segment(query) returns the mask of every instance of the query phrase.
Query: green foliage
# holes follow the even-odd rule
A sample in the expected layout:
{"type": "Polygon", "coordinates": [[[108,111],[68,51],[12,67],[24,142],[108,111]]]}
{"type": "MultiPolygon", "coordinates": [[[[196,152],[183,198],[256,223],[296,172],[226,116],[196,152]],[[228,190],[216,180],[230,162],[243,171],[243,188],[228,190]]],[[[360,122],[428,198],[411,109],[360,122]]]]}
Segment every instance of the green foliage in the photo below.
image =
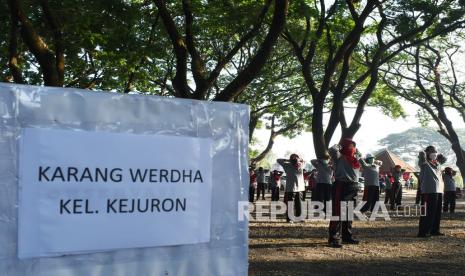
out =
{"type": "Polygon", "coordinates": [[[248,153],[249,155],[249,160],[250,160],[256,157],[259,153],[259,151],[255,149],[249,147],[248,153]]]}
{"type": "MultiPolygon", "coordinates": [[[[132,77],[131,90],[164,95],[168,95],[167,90],[172,89],[170,80],[174,74],[174,57],[167,33],[158,15],[158,11],[152,1],[98,0],[68,0],[62,1],[50,0],[50,6],[60,25],[64,38],[65,58],[65,86],[120,91],[125,90],[128,80],[132,77]]],[[[206,57],[207,68],[211,69],[229,51],[257,20],[257,16],[263,7],[264,1],[201,1],[193,0],[192,7],[194,18],[193,31],[200,54],[206,57]]],[[[43,13],[37,1],[23,0],[21,2],[27,17],[47,45],[53,50],[55,46],[50,28],[44,21],[43,13]]],[[[32,56],[20,38],[19,40],[20,64],[28,84],[43,84],[37,61],[32,56]]],[[[167,5],[174,18],[180,32],[184,33],[184,22],[181,1],[168,1],[167,5]]],[[[10,76],[7,67],[8,49],[8,39],[1,39],[0,44],[0,58],[2,79],[6,79],[10,76]]],[[[2,1],[0,8],[0,28],[6,38],[10,27],[8,6],[2,1]]],[[[245,64],[254,53],[263,37],[263,35],[249,41],[249,52],[245,56],[245,64]]],[[[225,83],[218,82],[218,86],[223,87],[225,83]]],[[[234,70],[234,66],[230,65],[228,70],[234,70]]],[[[267,21],[271,13],[270,11],[267,15],[267,21]]],[[[235,59],[239,60],[239,53],[235,59]]]]}
{"type": "Polygon", "coordinates": [[[379,107],[384,114],[390,117],[395,119],[400,118],[406,118],[406,113],[404,109],[390,89],[383,85],[378,85],[376,90],[373,93],[368,103],[369,106],[375,106],[379,107]]]}
{"type": "Polygon", "coordinates": [[[456,176],[454,178],[456,185],[456,187],[463,188],[464,188],[464,182],[463,178],[460,174],[459,171],[456,176]]]}
{"type": "Polygon", "coordinates": [[[429,113],[423,109],[418,109],[416,115],[417,118],[419,122],[422,127],[428,127],[431,123],[432,119],[429,113]]]}

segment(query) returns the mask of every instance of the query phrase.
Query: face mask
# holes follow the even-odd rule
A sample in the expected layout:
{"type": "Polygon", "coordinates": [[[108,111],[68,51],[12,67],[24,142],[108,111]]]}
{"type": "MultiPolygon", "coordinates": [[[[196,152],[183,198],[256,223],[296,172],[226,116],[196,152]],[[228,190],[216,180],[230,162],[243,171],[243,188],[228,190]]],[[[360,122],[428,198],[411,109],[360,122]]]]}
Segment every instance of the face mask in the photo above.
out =
{"type": "Polygon", "coordinates": [[[437,156],[437,153],[431,153],[428,155],[430,160],[436,160],[437,156]]]}

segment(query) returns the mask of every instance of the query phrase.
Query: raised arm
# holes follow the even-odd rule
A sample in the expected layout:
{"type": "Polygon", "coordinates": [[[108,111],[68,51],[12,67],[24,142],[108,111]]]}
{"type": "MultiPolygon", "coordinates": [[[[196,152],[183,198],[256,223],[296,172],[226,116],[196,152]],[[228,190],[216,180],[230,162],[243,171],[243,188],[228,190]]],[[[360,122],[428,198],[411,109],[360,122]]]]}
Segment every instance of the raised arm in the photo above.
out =
{"type": "Polygon", "coordinates": [[[426,153],[424,151],[420,151],[418,157],[418,166],[420,166],[420,167],[424,164],[426,163],[426,153]]]}
{"type": "Polygon", "coordinates": [[[328,149],[329,154],[331,158],[333,161],[333,162],[339,159],[340,155],[341,155],[339,151],[341,147],[339,144],[337,144],[328,149]]]}
{"type": "Polygon", "coordinates": [[[285,159],[277,159],[277,161],[276,159],[277,163],[284,167],[286,164],[289,164],[289,160],[285,159]]]}
{"type": "Polygon", "coordinates": [[[366,163],[366,162],[364,158],[359,158],[359,160],[358,158],[359,162],[363,168],[366,168],[371,166],[370,164],[366,163]]]}

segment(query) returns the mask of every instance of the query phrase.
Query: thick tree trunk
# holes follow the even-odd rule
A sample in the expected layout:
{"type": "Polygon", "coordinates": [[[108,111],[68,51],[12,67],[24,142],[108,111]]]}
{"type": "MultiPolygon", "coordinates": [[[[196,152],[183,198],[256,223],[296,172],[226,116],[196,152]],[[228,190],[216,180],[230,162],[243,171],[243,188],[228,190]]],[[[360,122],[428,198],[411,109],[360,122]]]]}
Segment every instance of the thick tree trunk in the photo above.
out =
{"type": "Polygon", "coordinates": [[[259,121],[259,116],[257,116],[253,114],[252,113],[250,117],[249,128],[249,144],[251,140],[252,142],[253,135],[259,121]]]}
{"type": "Polygon", "coordinates": [[[35,30],[33,26],[29,21],[23,11],[19,0],[9,0],[8,4],[11,14],[19,20],[21,36],[24,42],[39,64],[43,76],[44,84],[47,86],[63,86],[64,76],[64,51],[62,45],[62,36],[57,23],[53,17],[47,2],[46,0],[40,1],[47,23],[50,27],[54,37],[55,52],[51,51],[48,46],[42,38],[35,30]]]}
{"type": "Polygon", "coordinates": [[[18,63],[19,56],[17,51],[18,41],[19,20],[17,11],[10,11],[10,27],[9,50],[9,60],[8,65],[11,73],[13,77],[13,81],[16,83],[24,83],[22,75],[21,70],[18,63]]]}
{"type": "MultiPolygon", "coordinates": [[[[459,162],[458,158],[457,157],[456,166],[458,167],[461,174],[462,178],[465,184],[465,162],[459,162]]],[[[463,149],[460,155],[465,156],[465,152],[463,149]]],[[[455,152],[455,150],[453,151],[456,153],[456,157],[458,155],[457,152],[455,152]]]]}
{"type": "Polygon", "coordinates": [[[465,177],[465,152],[462,148],[460,142],[460,140],[453,126],[452,122],[448,119],[446,114],[443,108],[438,108],[438,116],[441,121],[444,125],[448,133],[448,137],[446,137],[451,143],[451,147],[455,154],[457,159],[456,164],[458,167],[461,173],[462,177],[465,177]]]}
{"type": "Polygon", "coordinates": [[[314,147],[317,158],[321,159],[325,158],[328,154],[328,146],[325,141],[323,123],[323,101],[314,99],[314,103],[312,121],[312,127],[313,139],[314,147]]]}
{"type": "Polygon", "coordinates": [[[356,124],[351,124],[351,126],[342,129],[342,135],[341,139],[346,138],[348,138],[353,139],[353,138],[360,128],[362,126],[358,123],[356,124]]]}

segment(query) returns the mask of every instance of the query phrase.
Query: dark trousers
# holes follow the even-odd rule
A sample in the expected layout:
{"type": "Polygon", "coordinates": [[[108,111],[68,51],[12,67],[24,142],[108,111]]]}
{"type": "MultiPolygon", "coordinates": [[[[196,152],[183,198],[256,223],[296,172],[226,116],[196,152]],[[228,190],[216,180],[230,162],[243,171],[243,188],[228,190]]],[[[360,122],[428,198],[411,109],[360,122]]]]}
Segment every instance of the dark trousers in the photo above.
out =
{"type": "Polygon", "coordinates": [[[379,189],[381,189],[377,186],[366,186],[365,188],[367,195],[365,201],[366,199],[366,202],[364,206],[361,210],[363,212],[369,211],[373,211],[373,209],[377,201],[378,203],[379,199],[379,189]]]}
{"type": "Polygon", "coordinates": [[[255,188],[254,186],[249,186],[249,202],[253,203],[254,202],[255,188]]]}
{"type": "Polygon", "coordinates": [[[257,200],[259,199],[260,195],[261,194],[262,194],[262,198],[264,201],[265,197],[265,183],[258,183],[257,190],[257,200]]]}
{"type": "Polygon", "coordinates": [[[317,183],[314,192],[315,196],[312,196],[312,200],[316,201],[325,202],[330,201],[331,199],[332,190],[332,186],[331,184],[323,183],[317,183]]]}
{"type": "Polygon", "coordinates": [[[400,205],[401,199],[401,195],[400,196],[400,201],[399,198],[399,193],[401,194],[401,190],[400,183],[398,182],[394,182],[392,185],[390,200],[391,210],[394,210],[396,206],[396,205],[400,205]]]}
{"type": "Polygon", "coordinates": [[[271,200],[274,201],[278,201],[279,199],[279,187],[272,187],[271,190],[271,200]]]}
{"type": "Polygon", "coordinates": [[[448,212],[450,207],[450,213],[454,213],[455,212],[456,198],[456,191],[445,191],[444,194],[444,199],[443,212],[448,212]]]}
{"type": "Polygon", "coordinates": [[[421,192],[420,183],[418,183],[418,186],[415,199],[415,204],[420,204],[421,200],[421,192]]]}
{"type": "Polygon", "coordinates": [[[337,181],[333,184],[332,191],[332,212],[333,216],[339,216],[339,220],[331,220],[329,227],[329,241],[338,241],[341,233],[343,241],[352,239],[352,221],[350,221],[346,218],[341,218],[341,202],[348,202],[353,201],[355,207],[358,188],[357,182],[345,182],[337,181]]]}
{"type": "MultiPolygon", "coordinates": [[[[301,215],[302,211],[302,192],[285,192],[284,199],[284,203],[289,207],[290,204],[292,204],[294,210],[293,211],[294,217],[298,217],[301,215]],[[288,203],[292,201],[293,203],[288,203]]],[[[291,210],[287,208],[286,217],[287,222],[291,221],[291,219],[289,215],[291,210]]]]}
{"type": "Polygon", "coordinates": [[[392,190],[393,189],[385,189],[385,198],[384,203],[386,204],[390,201],[392,190]]]}
{"type": "Polygon", "coordinates": [[[403,189],[401,184],[399,182],[399,189],[396,195],[396,197],[395,201],[397,206],[402,205],[402,195],[403,189]]]}
{"type": "Polygon", "coordinates": [[[419,234],[420,236],[432,234],[436,234],[440,232],[440,225],[442,206],[442,194],[438,193],[430,193],[426,194],[421,194],[421,204],[426,206],[426,216],[420,216],[419,227],[419,234]]]}
{"type": "Polygon", "coordinates": [[[326,205],[331,199],[332,190],[332,186],[331,184],[323,183],[317,183],[315,188],[313,192],[312,193],[312,201],[316,201],[321,202],[325,205],[323,210],[326,214],[326,205]]]}

